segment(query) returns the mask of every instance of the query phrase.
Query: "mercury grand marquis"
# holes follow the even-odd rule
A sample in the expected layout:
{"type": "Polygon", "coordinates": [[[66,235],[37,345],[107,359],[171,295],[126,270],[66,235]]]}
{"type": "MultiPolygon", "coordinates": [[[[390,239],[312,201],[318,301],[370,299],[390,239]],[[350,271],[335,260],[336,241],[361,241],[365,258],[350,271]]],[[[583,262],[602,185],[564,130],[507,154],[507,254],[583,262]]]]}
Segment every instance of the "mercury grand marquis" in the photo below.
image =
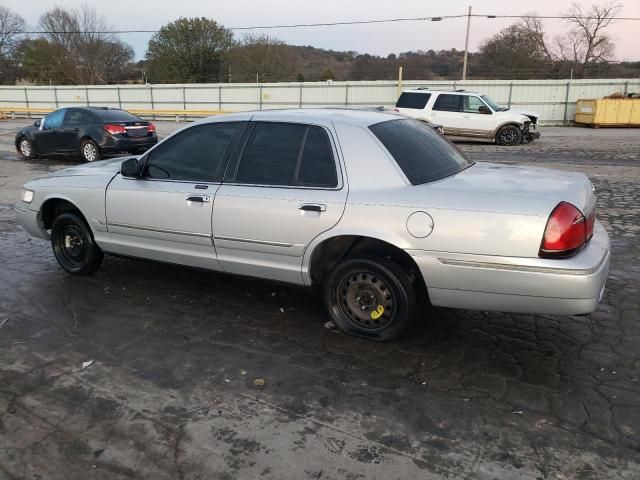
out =
{"type": "Polygon", "coordinates": [[[338,109],[245,112],[209,118],[190,125],[169,136],[142,156],[108,160],[64,169],[26,183],[16,209],[18,222],[30,235],[49,240],[58,263],[69,274],[84,275],[97,271],[105,253],[154,260],[320,288],[331,320],[344,332],[380,341],[395,339],[408,328],[422,303],[442,307],[542,314],[585,314],[595,310],[603,294],[610,258],[608,233],[596,219],[596,200],[591,182],[584,174],[469,161],[460,151],[422,122],[391,113],[338,109]]]}

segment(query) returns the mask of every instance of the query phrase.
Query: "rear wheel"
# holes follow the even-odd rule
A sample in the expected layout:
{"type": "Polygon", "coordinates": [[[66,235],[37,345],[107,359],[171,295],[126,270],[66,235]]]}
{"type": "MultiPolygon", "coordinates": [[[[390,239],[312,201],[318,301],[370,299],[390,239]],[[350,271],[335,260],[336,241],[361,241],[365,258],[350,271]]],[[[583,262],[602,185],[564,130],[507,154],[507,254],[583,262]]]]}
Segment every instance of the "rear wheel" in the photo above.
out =
{"type": "Polygon", "coordinates": [[[496,135],[496,143],[507,146],[519,145],[522,141],[522,133],[519,127],[514,125],[506,125],[499,129],[496,135]]]}
{"type": "Polygon", "coordinates": [[[80,148],[80,152],[82,159],[86,162],[92,162],[98,160],[100,160],[101,156],[100,151],[98,145],[94,141],[90,140],[82,140],[80,148]]]}
{"type": "Polygon", "coordinates": [[[388,341],[399,337],[410,325],[414,317],[416,300],[412,281],[407,272],[391,260],[358,258],[345,260],[333,268],[327,276],[324,285],[324,298],[325,304],[335,324],[346,333],[378,341],[388,341]]]}
{"type": "Polygon", "coordinates": [[[71,212],[60,214],[53,222],[51,234],[51,242],[53,251],[57,261],[66,272],[76,275],[87,275],[97,271],[103,259],[103,253],[95,242],[92,234],[85,222],[78,214],[71,212]]]}
{"type": "Polygon", "coordinates": [[[18,143],[18,147],[21,154],[27,159],[34,159],[37,155],[33,143],[27,138],[23,136],[18,143]]]}

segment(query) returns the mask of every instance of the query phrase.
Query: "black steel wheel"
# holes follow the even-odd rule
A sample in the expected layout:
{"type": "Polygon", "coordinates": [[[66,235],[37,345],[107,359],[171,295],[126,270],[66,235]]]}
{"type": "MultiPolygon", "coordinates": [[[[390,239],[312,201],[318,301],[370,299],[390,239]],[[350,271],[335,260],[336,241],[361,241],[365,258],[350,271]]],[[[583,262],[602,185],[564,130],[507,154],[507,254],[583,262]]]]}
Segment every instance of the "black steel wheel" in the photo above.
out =
{"type": "Polygon", "coordinates": [[[22,137],[18,143],[18,148],[21,154],[27,159],[34,159],[37,155],[35,148],[32,142],[27,137],[22,137]]]}
{"type": "Polygon", "coordinates": [[[388,341],[399,337],[409,326],[413,319],[416,301],[414,288],[410,276],[399,266],[389,259],[348,259],[340,263],[329,272],[324,283],[324,298],[325,304],[335,324],[346,333],[378,341],[388,341]]]}
{"type": "Polygon", "coordinates": [[[101,153],[99,148],[97,144],[92,140],[82,140],[80,147],[80,154],[82,158],[85,162],[92,162],[101,159],[101,153]]]}
{"type": "Polygon", "coordinates": [[[76,275],[87,275],[97,271],[103,259],[103,253],[94,240],[91,232],[81,217],[75,213],[69,212],[59,215],[54,221],[51,232],[51,242],[54,255],[59,264],[66,272],[76,275]]]}
{"type": "Polygon", "coordinates": [[[519,127],[515,125],[506,125],[499,129],[496,135],[496,143],[507,146],[519,145],[522,141],[522,133],[519,127]]]}

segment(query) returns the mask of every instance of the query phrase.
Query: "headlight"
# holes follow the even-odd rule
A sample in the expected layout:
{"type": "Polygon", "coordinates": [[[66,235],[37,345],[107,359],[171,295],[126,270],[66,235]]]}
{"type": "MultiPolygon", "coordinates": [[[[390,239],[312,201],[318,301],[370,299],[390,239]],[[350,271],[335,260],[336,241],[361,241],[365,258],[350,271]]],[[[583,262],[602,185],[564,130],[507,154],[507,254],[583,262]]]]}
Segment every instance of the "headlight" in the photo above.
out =
{"type": "Polygon", "coordinates": [[[34,195],[34,191],[32,191],[27,189],[23,189],[21,193],[22,193],[21,197],[23,202],[27,203],[31,203],[33,201],[34,195]]]}

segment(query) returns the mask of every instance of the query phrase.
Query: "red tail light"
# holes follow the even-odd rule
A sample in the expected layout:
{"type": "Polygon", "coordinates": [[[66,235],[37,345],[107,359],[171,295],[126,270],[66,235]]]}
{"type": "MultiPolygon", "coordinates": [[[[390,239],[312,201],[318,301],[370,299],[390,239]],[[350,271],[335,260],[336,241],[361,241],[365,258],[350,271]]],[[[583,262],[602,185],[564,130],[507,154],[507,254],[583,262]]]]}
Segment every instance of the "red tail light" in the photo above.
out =
{"type": "Polygon", "coordinates": [[[107,124],[103,127],[106,132],[112,135],[118,134],[122,134],[126,133],[126,130],[124,126],[111,124],[107,124]]]}
{"type": "Polygon", "coordinates": [[[565,202],[560,202],[555,208],[548,219],[540,249],[539,256],[543,258],[554,258],[570,256],[580,250],[591,237],[595,220],[595,210],[586,220],[582,213],[572,204],[565,202]]]}
{"type": "Polygon", "coordinates": [[[396,112],[397,112],[401,111],[397,108],[392,109],[396,112]]]}
{"type": "Polygon", "coordinates": [[[148,123],[147,127],[147,131],[148,133],[152,133],[156,131],[156,128],[154,124],[150,123],[148,123]]]}

